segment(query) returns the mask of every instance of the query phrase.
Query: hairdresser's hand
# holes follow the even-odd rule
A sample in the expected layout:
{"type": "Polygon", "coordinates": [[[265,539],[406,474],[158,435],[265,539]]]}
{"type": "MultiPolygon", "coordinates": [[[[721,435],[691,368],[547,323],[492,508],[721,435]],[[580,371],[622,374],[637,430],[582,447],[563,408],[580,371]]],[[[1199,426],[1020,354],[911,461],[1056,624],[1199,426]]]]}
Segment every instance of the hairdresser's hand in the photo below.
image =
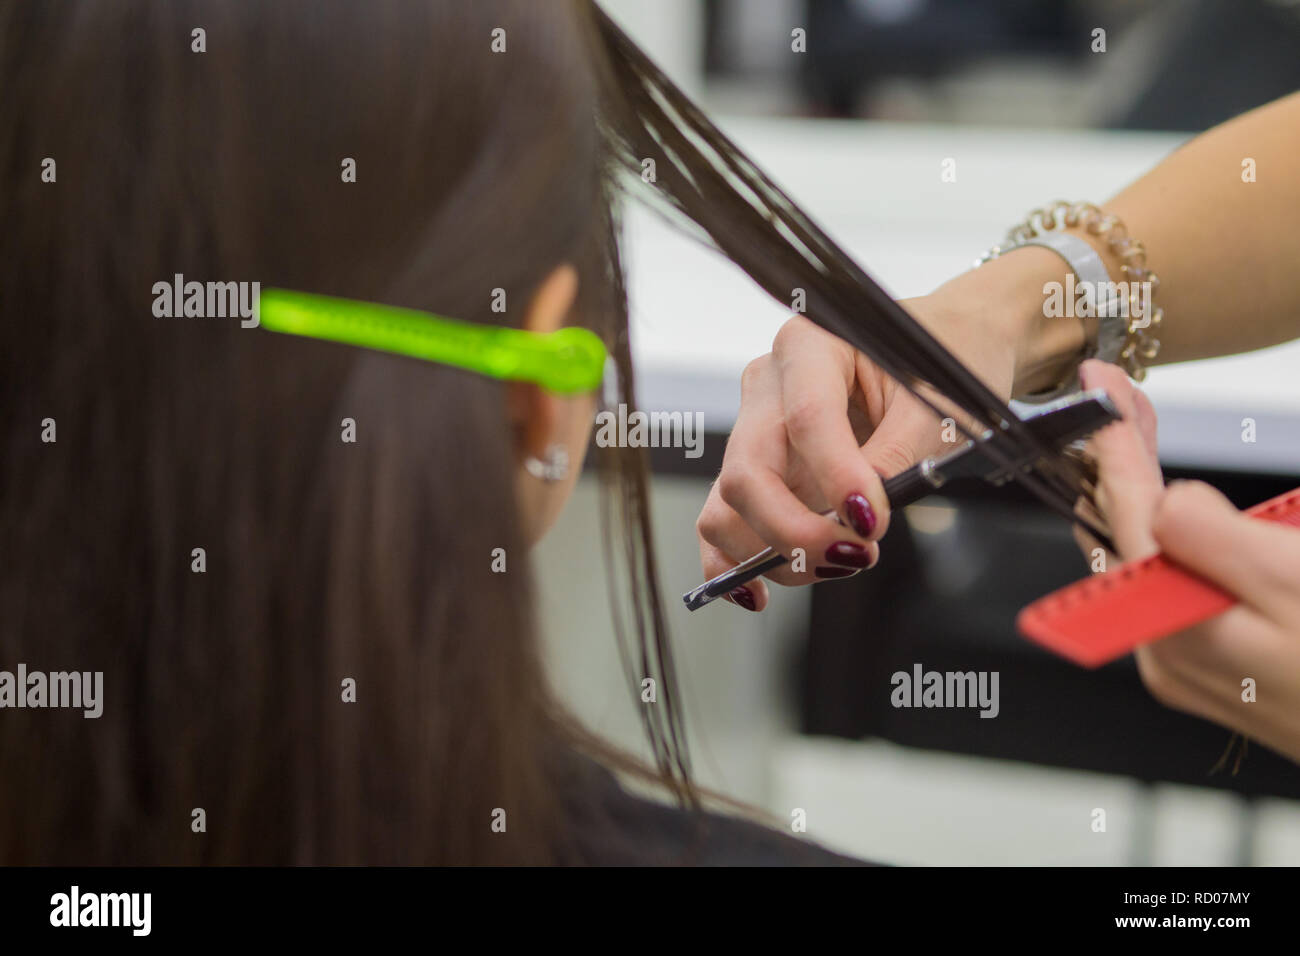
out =
{"type": "MultiPolygon", "coordinates": [[[[890,515],[880,476],[892,476],[943,447],[941,424],[933,414],[865,356],[803,317],[792,318],[780,329],[771,352],[748,365],[742,379],[741,409],[726,448],[722,469],[697,522],[705,578],[715,576],[770,545],[787,557],[804,555],[768,576],[788,586],[845,576],[875,564],[890,515]],[[833,508],[840,516],[842,527],[820,515],[833,508]]],[[[1000,396],[1009,397],[1016,372],[1015,331],[975,320],[970,310],[954,308],[954,301],[931,295],[903,303],[1000,396]]],[[[769,598],[765,582],[756,579],[732,600],[753,610],[763,610],[769,598]]]]}
{"type": "Polygon", "coordinates": [[[1156,456],[1155,415],[1149,403],[1118,368],[1092,360],[1080,369],[1085,387],[1107,389],[1124,415],[1124,421],[1107,426],[1092,441],[1101,466],[1098,502],[1108,520],[1123,560],[1141,558],[1158,551],[1234,595],[1240,603],[1212,620],[1136,650],[1141,677],[1150,692],[1165,705],[1220,723],[1300,761],[1300,532],[1244,516],[1213,488],[1198,482],[1179,482],[1164,488],[1156,456]],[[1242,700],[1247,677],[1254,683],[1254,701],[1242,700]]]}

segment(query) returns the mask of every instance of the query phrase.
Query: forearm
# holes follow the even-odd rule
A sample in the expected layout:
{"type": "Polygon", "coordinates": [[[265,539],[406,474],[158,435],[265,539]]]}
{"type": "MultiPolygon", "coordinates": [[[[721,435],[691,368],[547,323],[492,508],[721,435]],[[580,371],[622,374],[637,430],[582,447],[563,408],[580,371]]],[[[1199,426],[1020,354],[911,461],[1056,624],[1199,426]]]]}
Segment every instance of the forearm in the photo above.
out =
{"type": "Polygon", "coordinates": [[[1127,223],[1130,235],[1141,238],[1148,251],[1148,262],[1161,279],[1158,300],[1166,315],[1157,362],[1173,362],[1247,351],[1300,337],[1300,94],[1295,94],[1239,117],[1196,138],[1102,207],[1127,223]],[[1254,160],[1257,182],[1243,182],[1243,161],[1254,160]]]}
{"type": "MultiPolygon", "coordinates": [[[[1147,264],[1161,279],[1154,303],[1165,311],[1156,363],[1181,361],[1251,350],[1300,337],[1300,123],[1300,93],[1251,112],[1197,137],[1111,200],[1100,204],[1104,212],[1118,216],[1147,250],[1147,264]],[[1257,182],[1242,181],[1243,159],[1254,159],[1257,182]]],[[[941,309],[970,316],[973,308],[991,328],[1018,343],[1016,395],[1051,385],[1083,353],[1085,328],[1077,319],[1044,317],[1046,282],[1063,282],[1069,267],[1050,250],[1032,247],[1017,250],[946,283],[932,295],[941,309]]],[[[1101,251],[1114,281],[1122,279],[1119,260],[1099,238],[1078,227],[1069,230],[1101,251]]]]}

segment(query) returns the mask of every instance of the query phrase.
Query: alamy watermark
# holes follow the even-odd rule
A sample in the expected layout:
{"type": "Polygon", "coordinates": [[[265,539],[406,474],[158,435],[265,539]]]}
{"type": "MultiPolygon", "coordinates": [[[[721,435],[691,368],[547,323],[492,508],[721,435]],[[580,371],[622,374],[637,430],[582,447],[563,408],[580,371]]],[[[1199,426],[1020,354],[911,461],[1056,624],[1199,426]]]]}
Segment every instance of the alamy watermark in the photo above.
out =
{"type": "Polygon", "coordinates": [[[595,417],[595,441],[599,447],[627,447],[682,448],[687,459],[698,459],[703,453],[704,428],[702,412],[658,412],[628,411],[627,406],[620,402],[616,411],[601,410],[595,417]]]}
{"type": "Polygon", "coordinates": [[[27,666],[20,662],[15,673],[0,669],[0,708],[62,708],[83,709],[83,718],[98,719],[103,713],[103,672],[57,672],[28,671],[27,666]]]}
{"type": "Polygon", "coordinates": [[[921,663],[915,663],[911,672],[897,671],[891,677],[891,705],[896,708],[980,708],[980,718],[995,718],[1000,711],[999,694],[999,672],[978,671],[952,672],[924,671],[921,663]]]}
{"type": "Polygon", "coordinates": [[[50,925],[54,927],[119,927],[130,928],[134,936],[148,936],[151,931],[151,892],[104,893],[82,892],[79,886],[72,885],[68,893],[56,893],[51,896],[50,925]]]}
{"type": "Polygon", "coordinates": [[[1120,317],[1130,319],[1134,328],[1147,328],[1151,322],[1153,289],[1150,281],[1132,282],[1125,281],[1099,283],[1075,279],[1074,273],[1067,273],[1065,282],[1053,281],[1045,283],[1043,287],[1044,300],[1043,313],[1045,318],[1072,317],[1120,317]]]}
{"type": "Polygon", "coordinates": [[[260,323],[260,282],[239,281],[221,282],[185,281],[183,274],[177,273],[170,282],[164,280],[154,283],[152,290],[154,296],[153,315],[162,318],[183,317],[216,318],[238,317],[242,328],[257,327],[260,323]]]}

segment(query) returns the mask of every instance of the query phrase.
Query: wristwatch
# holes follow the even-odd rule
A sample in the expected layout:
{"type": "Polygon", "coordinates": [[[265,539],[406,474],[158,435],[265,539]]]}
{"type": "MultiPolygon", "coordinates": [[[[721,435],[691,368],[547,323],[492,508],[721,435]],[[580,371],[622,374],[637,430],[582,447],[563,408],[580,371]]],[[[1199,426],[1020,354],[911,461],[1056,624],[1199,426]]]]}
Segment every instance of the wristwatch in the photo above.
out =
{"type": "MultiPolygon", "coordinates": [[[[1127,338],[1129,322],[1126,309],[1116,309],[1118,289],[1112,283],[1106,266],[1099,253],[1084,239],[1062,232],[1045,232],[1029,238],[1010,240],[991,249],[977,262],[977,266],[1006,254],[1012,250],[1029,246],[1038,246],[1052,250],[1065,261],[1079,282],[1093,289],[1094,310],[1087,317],[1096,318],[1095,335],[1089,335],[1081,361],[1090,358],[1097,358],[1110,363],[1117,363],[1127,338]]],[[[1016,400],[1030,404],[1043,404],[1081,389],[1076,365],[1065,381],[1047,390],[1021,396],[1016,400]]]]}

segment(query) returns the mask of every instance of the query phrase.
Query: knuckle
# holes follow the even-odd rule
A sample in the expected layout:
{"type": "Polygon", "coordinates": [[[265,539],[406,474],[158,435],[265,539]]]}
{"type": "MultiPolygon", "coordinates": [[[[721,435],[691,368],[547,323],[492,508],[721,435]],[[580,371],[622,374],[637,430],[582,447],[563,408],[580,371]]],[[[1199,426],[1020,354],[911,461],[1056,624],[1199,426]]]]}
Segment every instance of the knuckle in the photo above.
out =
{"type": "Polygon", "coordinates": [[[1210,488],[1202,483],[1185,481],[1171,484],[1158,499],[1152,518],[1152,528],[1155,535],[1160,537],[1180,523],[1190,510],[1196,508],[1205,503],[1210,488]]]}
{"type": "Polygon", "coordinates": [[[911,443],[898,439],[891,439],[871,447],[870,458],[874,466],[889,475],[897,474],[912,466],[916,461],[918,456],[915,448],[911,443]]]}
{"type": "Polygon", "coordinates": [[[811,321],[802,316],[795,316],[785,321],[774,337],[772,350],[773,354],[779,357],[789,352],[791,348],[806,338],[811,321]]]}
{"type": "Polygon", "coordinates": [[[715,544],[726,523],[726,514],[724,510],[709,503],[703,508],[696,521],[695,527],[698,536],[711,544],[715,544]]]}
{"type": "Polygon", "coordinates": [[[756,386],[763,379],[771,365],[771,354],[765,354],[750,361],[744,368],[741,375],[741,385],[742,395],[746,394],[756,386]]]}
{"type": "Polygon", "coordinates": [[[795,398],[786,403],[783,415],[787,431],[792,434],[806,434],[817,427],[822,418],[823,410],[821,404],[813,398],[804,396],[795,398]]]}
{"type": "Polygon", "coordinates": [[[739,502],[743,500],[747,483],[747,479],[742,469],[724,469],[717,480],[716,486],[719,496],[723,502],[735,510],[739,502]]]}
{"type": "Polygon", "coordinates": [[[1151,526],[1153,535],[1158,538],[1164,537],[1176,519],[1176,509],[1169,503],[1174,490],[1171,489],[1159,497],[1152,515],[1151,526]]]}

